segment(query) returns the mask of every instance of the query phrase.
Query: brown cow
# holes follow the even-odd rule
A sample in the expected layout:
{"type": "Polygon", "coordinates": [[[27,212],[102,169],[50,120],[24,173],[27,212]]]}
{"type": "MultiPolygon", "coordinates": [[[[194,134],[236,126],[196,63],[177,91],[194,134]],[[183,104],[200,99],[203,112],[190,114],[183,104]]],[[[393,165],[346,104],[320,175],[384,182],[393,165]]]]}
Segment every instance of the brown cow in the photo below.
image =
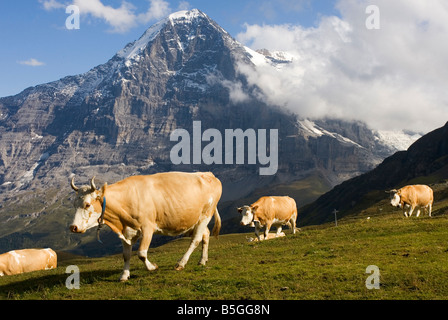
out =
{"type": "Polygon", "coordinates": [[[45,249],[32,249],[14,250],[0,255],[0,276],[8,275],[12,275],[41,270],[49,270],[57,267],[57,254],[52,249],[49,248],[45,249]]]}
{"type": "Polygon", "coordinates": [[[410,218],[415,208],[418,208],[417,217],[420,215],[420,208],[428,209],[429,214],[430,218],[431,216],[432,207],[434,198],[433,197],[433,190],[429,186],[423,185],[409,185],[397,190],[396,189],[389,191],[391,199],[391,205],[397,207],[401,207],[405,216],[410,218]],[[406,211],[406,207],[410,207],[409,214],[406,211]]]}
{"type": "Polygon", "coordinates": [[[148,270],[154,270],[158,267],[147,259],[147,253],[153,234],[160,234],[172,236],[185,234],[192,235],[192,240],[188,250],[176,266],[177,271],[183,269],[188,261],[191,254],[202,241],[202,254],[200,264],[205,265],[208,259],[208,245],[210,232],[207,226],[214,215],[215,222],[212,234],[218,236],[221,222],[217,207],[222,191],[221,182],[211,172],[201,173],[168,172],[145,176],[132,176],[111,185],[104,184],[101,189],[97,189],[92,178],[90,186],[76,187],[72,178],[71,186],[78,193],[74,203],[77,210],[70,231],[77,233],[84,233],[87,229],[97,226],[101,226],[102,221],[117,233],[123,244],[124,270],[119,280],[126,281],[130,275],[130,262],[132,246],[141,237],[138,255],[148,270]]]}
{"type": "Polygon", "coordinates": [[[297,208],[295,200],[287,196],[266,196],[259,199],[254,203],[249,206],[246,205],[242,207],[238,208],[238,212],[242,214],[241,225],[248,225],[255,226],[255,231],[258,241],[261,241],[260,235],[260,231],[265,225],[264,239],[268,239],[270,227],[275,225],[277,229],[276,237],[280,236],[282,229],[282,225],[289,225],[295,235],[296,230],[297,208]]]}

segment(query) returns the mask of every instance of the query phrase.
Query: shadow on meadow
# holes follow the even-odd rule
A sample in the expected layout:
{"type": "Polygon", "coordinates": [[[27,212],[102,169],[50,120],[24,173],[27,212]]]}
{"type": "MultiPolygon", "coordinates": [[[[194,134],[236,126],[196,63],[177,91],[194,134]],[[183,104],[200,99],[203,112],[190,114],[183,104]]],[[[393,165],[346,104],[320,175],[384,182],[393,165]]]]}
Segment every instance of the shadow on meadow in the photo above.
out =
{"type": "MultiPolygon", "coordinates": [[[[42,293],[42,299],[46,298],[45,293],[53,291],[56,288],[61,287],[65,288],[67,279],[72,273],[63,273],[61,274],[59,270],[54,270],[54,272],[59,271],[58,274],[52,274],[15,281],[4,285],[0,285],[0,299],[10,299],[19,298],[22,294],[37,293],[42,293]]],[[[92,271],[80,272],[81,285],[89,284],[93,284],[96,282],[116,282],[122,270],[94,270],[92,271]]],[[[7,277],[20,277],[21,275],[15,276],[4,276],[7,277]]],[[[57,268],[61,270],[66,268],[57,268]]]]}

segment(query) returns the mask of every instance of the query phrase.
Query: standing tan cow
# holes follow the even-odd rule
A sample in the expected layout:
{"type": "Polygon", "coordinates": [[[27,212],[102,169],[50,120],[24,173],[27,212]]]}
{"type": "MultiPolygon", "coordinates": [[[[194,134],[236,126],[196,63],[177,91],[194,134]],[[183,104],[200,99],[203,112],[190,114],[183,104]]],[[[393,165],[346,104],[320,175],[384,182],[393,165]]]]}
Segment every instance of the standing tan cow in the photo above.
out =
{"type": "Polygon", "coordinates": [[[130,275],[130,261],[133,244],[141,238],[138,255],[149,271],[159,268],[147,259],[147,253],[153,234],[160,234],[172,236],[185,234],[192,235],[192,240],[189,248],[183,257],[176,265],[176,269],[180,270],[184,268],[195,248],[202,242],[202,253],[200,264],[205,265],[208,259],[208,247],[210,231],[207,226],[214,215],[215,223],[212,233],[217,236],[220,230],[221,222],[217,207],[222,191],[221,182],[211,172],[201,173],[168,172],[145,176],[132,176],[111,185],[104,184],[101,189],[97,189],[94,183],[94,177],[90,182],[90,186],[76,187],[72,178],[71,187],[78,193],[73,205],[77,210],[70,230],[75,233],[83,233],[88,229],[101,225],[102,221],[117,233],[123,244],[124,270],[119,280],[126,281],[130,275]]]}
{"type": "Polygon", "coordinates": [[[427,209],[430,217],[434,198],[433,197],[433,190],[429,186],[423,185],[409,185],[397,190],[396,189],[389,191],[391,199],[391,205],[397,207],[401,207],[403,210],[403,214],[407,217],[411,217],[414,210],[418,207],[417,218],[420,214],[420,208],[427,209]],[[410,208],[408,213],[406,212],[406,208],[410,208]]]}
{"type": "Polygon", "coordinates": [[[255,227],[255,231],[258,241],[261,241],[260,235],[260,231],[265,225],[264,239],[268,239],[269,231],[272,225],[277,227],[276,236],[280,236],[282,229],[282,225],[289,225],[295,235],[296,230],[297,208],[295,200],[287,196],[266,196],[259,199],[254,203],[249,206],[246,205],[237,209],[242,216],[241,225],[250,225],[255,227]]]}
{"type": "Polygon", "coordinates": [[[8,275],[12,275],[41,270],[49,270],[57,267],[57,254],[52,249],[46,248],[48,249],[32,249],[14,250],[0,255],[0,276],[8,275]]]}

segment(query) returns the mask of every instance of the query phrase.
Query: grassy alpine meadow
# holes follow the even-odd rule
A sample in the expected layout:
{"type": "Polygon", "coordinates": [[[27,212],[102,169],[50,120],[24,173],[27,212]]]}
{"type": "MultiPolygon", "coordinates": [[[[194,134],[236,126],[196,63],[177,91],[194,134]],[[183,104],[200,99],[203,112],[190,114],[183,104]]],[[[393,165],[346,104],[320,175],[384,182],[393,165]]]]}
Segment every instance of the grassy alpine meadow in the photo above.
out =
{"type": "Polygon", "coordinates": [[[174,266],[188,248],[190,238],[179,239],[157,248],[150,249],[148,256],[151,262],[156,263],[160,268],[149,273],[135,254],[131,260],[131,279],[123,283],[118,281],[123,265],[121,255],[98,258],[81,258],[60,254],[59,267],[53,270],[35,272],[13,276],[0,277],[0,299],[80,299],[119,299],[170,300],[174,299],[197,300],[224,300],[255,299],[259,300],[334,299],[448,299],[448,215],[441,215],[404,218],[397,210],[386,214],[358,217],[354,219],[340,220],[337,227],[333,224],[305,227],[293,236],[288,229],[285,237],[262,242],[247,242],[254,233],[221,235],[218,239],[210,239],[209,260],[206,267],[196,265],[200,257],[200,246],[193,253],[185,269],[181,271],[174,270],[174,266]],[[65,273],[68,265],[76,265],[80,271],[80,288],[69,290],[66,286],[66,280],[72,273],[65,273]],[[366,282],[374,284],[369,277],[376,274],[366,273],[366,267],[375,265],[379,271],[379,289],[367,289],[366,282]]]}

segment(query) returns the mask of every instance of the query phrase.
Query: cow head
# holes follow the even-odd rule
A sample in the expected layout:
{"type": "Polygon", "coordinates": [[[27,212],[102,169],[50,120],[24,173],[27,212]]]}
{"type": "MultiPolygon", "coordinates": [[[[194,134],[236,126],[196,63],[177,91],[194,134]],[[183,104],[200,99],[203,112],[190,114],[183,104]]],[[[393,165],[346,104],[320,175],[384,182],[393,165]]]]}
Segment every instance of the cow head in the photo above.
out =
{"type": "Polygon", "coordinates": [[[390,194],[391,205],[395,207],[400,207],[401,205],[401,197],[400,190],[399,190],[394,189],[387,192],[388,193],[390,194]]]}
{"type": "Polygon", "coordinates": [[[254,226],[253,220],[254,218],[254,210],[255,208],[245,205],[245,206],[237,208],[238,211],[241,215],[241,219],[240,224],[244,226],[249,225],[252,227],[254,226]]]}
{"type": "Polygon", "coordinates": [[[71,181],[71,187],[76,193],[76,197],[74,201],[74,206],[76,210],[74,219],[70,227],[71,232],[76,233],[83,233],[87,230],[98,225],[98,221],[102,212],[102,200],[107,184],[104,185],[100,190],[95,187],[94,180],[94,176],[90,181],[90,186],[84,186],[78,187],[74,185],[74,176],[71,181]]]}

